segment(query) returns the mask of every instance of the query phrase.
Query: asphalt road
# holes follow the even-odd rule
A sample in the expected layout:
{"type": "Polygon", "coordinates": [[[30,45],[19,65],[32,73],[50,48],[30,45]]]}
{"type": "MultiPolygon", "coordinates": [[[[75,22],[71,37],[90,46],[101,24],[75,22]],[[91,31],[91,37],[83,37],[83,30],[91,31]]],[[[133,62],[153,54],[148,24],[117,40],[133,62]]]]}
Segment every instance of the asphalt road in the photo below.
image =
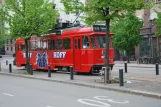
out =
{"type": "Polygon", "coordinates": [[[0,107],[161,107],[161,100],[157,99],[154,99],[146,97],[116,92],[99,89],[85,87],[58,83],[43,81],[18,77],[14,77],[2,75],[0,75],[0,107]]]}

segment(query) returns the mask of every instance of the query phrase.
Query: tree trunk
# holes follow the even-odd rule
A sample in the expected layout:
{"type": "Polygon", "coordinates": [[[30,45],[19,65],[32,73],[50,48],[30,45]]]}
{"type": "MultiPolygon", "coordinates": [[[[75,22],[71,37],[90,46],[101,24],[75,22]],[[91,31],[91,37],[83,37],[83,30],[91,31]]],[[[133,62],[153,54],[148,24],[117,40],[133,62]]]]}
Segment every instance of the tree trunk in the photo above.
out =
{"type": "Polygon", "coordinates": [[[127,59],[128,63],[130,63],[130,59],[129,61],[130,55],[130,51],[127,51],[127,59]]]}
{"type": "Polygon", "coordinates": [[[29,51],[29,42],[28,44],[29,39],[25,39],[25,44],[26,50],[25,54],[26,52],[26,68],[28,73],[30,69],[30,65],[29,67],[30,63],[30,59],[29,61],[30,56],[29,51]]]}
{"type": "MultiPolygon", "coordinates": [[[[107,67],[107,71],[104,71],[107,72],[107,76],[104,77],[107,77],[105,78],[105,81],[107,81],[107,83],[111,83],[110,77],[112,76],[110,75],[110,67],[109,67],[109,32],[110,32],[110,28],[109,27],[110,27],[110,19],[106,19],[106,36],[105,36],[105,44],[106,44],[106,49],[105,49],[105,62],[104,65],[105,65],[105,67],[107,67]]],[[[109,8],[106,8],[105,16],[109,15],[109,8]]],[[[106,82],[105,83],[106,83],[106,82]]]]}

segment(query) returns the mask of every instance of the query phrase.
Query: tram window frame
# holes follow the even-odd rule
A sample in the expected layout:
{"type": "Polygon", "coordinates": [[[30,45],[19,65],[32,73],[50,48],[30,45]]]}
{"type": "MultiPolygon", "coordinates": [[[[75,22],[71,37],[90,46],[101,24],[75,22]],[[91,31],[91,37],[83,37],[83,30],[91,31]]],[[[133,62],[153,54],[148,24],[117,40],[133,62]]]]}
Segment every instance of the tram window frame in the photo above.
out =
{"type": "Polygon", "coordinates": [[[74,49],[78,49],[77,48],[78,43],[77,45],[77,39],[74,39],[74,49]]]}
{"type": "Polygon", "coordinates": [[[96,48],[96,38],[94,37],[97,37],[93,35],[91,36],[90,37],[92,45],[92,48],[96,48]],[[92,40],[92,38],[93,38],[93,39],[92,40]]]}
{"type": "Polygon", "coordinates": [[[80,39],[78,39],[78,48],[79,50],[81,46],[80,45],[80,39]]]}
{"type": "Polygon", "coordinates": [[[55,42],[55,50],[62,50],[63,48],[63,40],[61,39],[56,39],[55,42]],[[60,42],[60,43],[59,44],[59,42],[60,42]]]}
{"type": "Polygon", "coordinates": [[[71,48],[71,42],[70,38],[64,38],[63,41],[63,46],[64,50],[72,49],[71,48]],[[66,42],[64,41],[67,40],[66,42]],[[66,46],[64,45],[67,44],[66,46]]]}
{"type": "Polygon", "coordinates": [[[82,47],[83,49],[89,49],[90,48],[90,41],[89,41],[89,38],[88,38],[89,36],[82,36],[82,47]],[[86,45],[89,44],[89,46],[86,45]],[[84,38],[86,38],[84,39],[84,38]],[[86,40],[85,40],[86,39],[86,40]]]}

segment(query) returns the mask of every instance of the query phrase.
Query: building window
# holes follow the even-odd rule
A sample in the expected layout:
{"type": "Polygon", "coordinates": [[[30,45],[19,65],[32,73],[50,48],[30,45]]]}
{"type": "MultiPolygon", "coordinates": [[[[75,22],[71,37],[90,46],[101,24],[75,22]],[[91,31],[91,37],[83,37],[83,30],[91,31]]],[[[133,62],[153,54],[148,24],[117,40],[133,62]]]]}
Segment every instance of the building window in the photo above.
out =
{"type": "Polygon", "coordinates": [[[9,40],[7,38],[6,42],[7,40],[7,44],[9,44],[9,40]]]}
{"type": "Polygon", "coordinates": [[[63,43],[64,47],[63,45],[64,49],[70,49],[70,38],[65,38],[63,41],[63,43]]]}
{"type": "Polygon", "coordinates": [[[140,56],[142,57],[147,56],[151,56],[151,38],[144,38],[140,45],[140,56]]]}
{"type": "Polygon", "coordinates": [[[9,47],[7,47],[7,50],[9,50],[9,47]]]}
{"type": "Polygon", "coordinates": [[[13,51],[13,47],[11,45],[11,51],[13,51]]]}
{"type": "Polygon", "coordinates": [[[55,41],[56,43],[56,50],[62,50],[62,39],[59,39],[55,41]]]}
{"type": "Polygon", "coordinates": [[[161,0],[155,0],[156,3],[160,3],[161,1],[161,0]]]}
{"type": "Polygon", "coordinates": [[[10,44],[12,44],[12,38],[10,41],[10,44]]]}

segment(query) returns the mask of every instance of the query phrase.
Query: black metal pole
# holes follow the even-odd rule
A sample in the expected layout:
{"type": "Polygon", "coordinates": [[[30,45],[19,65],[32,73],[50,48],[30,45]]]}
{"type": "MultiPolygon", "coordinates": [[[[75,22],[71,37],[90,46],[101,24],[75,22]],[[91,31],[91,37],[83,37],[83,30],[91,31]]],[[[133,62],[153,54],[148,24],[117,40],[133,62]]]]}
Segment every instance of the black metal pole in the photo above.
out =
{"type": "Polygon", "coordinates": [[[73,80],[74,79],[73,74],[73,67],[71,65],[70,70],[70,79],[73,80]]]}
{"type": "Polygon", "coordinates": [[[0,63],[0,72],[1,70],[1,61],[0,63]]]}
{"type": "Polygon", "coordinates": [[[125,65],[125,73],[127,73],[127,63],[125,63],[124,67],[125,65]]]}
{"type": "Polygon", "coordinates": [[[9,73],[12,73],[12,64],[9,64],[9,73]]]}
{"type": "Polygon", "coordinates": [[[30,64],[30,75],[33,75],[33,71],[32,64],[30,64]]]}
{"type": "Polygon", "coordinates": [[[6,60],[6,65],[8,65],[8,60],[6,60]]]}
{"type": "Polygon", "coordinates": [[[123,77],[123,69],[119,69],[119,76],[120,82],[120,86],[124,86],[124,83],[123,80],[124,82],[123,77]]]}
{"type": "Polygon", "coordinates": [[[156,75],[159,75],[159,66],[157,62],[156,65],[156,75]]]}
{"type": "Polygon", "coordinates": [[[50,65],[48,65],[48,77],[51,77],[51,72],[50,65]]]}

